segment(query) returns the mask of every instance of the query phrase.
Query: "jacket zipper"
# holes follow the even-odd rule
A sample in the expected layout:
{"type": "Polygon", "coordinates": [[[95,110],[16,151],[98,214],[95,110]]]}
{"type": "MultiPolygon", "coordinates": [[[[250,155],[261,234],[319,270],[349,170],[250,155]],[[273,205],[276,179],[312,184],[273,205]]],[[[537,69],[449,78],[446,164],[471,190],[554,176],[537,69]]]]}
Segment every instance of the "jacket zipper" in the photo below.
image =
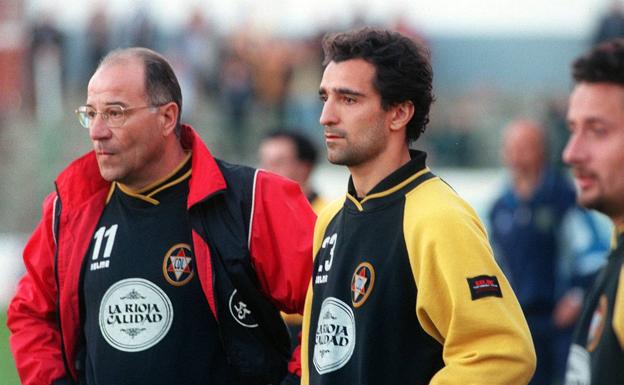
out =
{"type": "Polygon", "coordinates": [[[65,370],[69,378],[73,378],[70,369],[66,353],[61,321],[60,292],[61,292],[60,281],[58,270],[59,233],[62,204],[57,184],[55,184],[57,199],[54,203],[53,222],[53,226],[52,230],[55,241],[54,265],[55,281],[57,288],[56,316],[57,320],[61,343],[61,353],[65,370]],[[56,208],[58,204],[58,211],[56,208]]]}

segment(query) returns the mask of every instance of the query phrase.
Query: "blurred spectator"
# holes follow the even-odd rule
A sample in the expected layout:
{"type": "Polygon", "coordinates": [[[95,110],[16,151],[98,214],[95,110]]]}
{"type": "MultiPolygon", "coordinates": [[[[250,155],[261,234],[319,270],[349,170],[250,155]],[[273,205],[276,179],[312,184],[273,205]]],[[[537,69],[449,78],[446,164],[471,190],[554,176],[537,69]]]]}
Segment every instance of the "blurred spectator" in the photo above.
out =
{"type": "Polygon", "coordinates": [[[150,15],[149,7],[152,5],[145,1],[141,1],[135,10],[134,13],[125,27],[125,33],[121,37],[123,46],[136,46],[150,48],[154,48],[156,37],[156,26],[150,15]]]}
{"type": "Polygon", "coordinates": [[[191,82],[197,93],[202,94],[206,94],[214,92],[216,87],[218,63],[220,44],[218,35],[211,22],[207,20],[201,9],[197,8],[191,14],[190,18],[183,29],[180,43],[183,59],[187,62],[189,66],[191,82]]]}
{"type": "Polygon", "coordinates": [[[108,52],[109,46],[109,22],[105,4],[100,2],[96,7],[87,26],[86,35],[87,43],[86,47],[87,53],[88,67],[86,73],[89,77],[94,72],[102,57],[108,52]]]}
{"type": "Polygon", "coordinates": [[[292,79],[293,68],[292,65],[292,54],[290,45],[285,40],[269,37],[260,42],[251,53],[250,58],[254,71],[254,81],[257,100],[274,117],[276,125],[280,126],[285,123],[285,117],[287,93],[292,79]]]}
{"type": "Polygon", "coordinates": [[[593,40],[593,44],[595,44],[619,37],[624,37],[624,12],[621,0],[614,0],[611,4],[609,10],[606,15],[603,16],[598,25],[598,28],[593,40]]]}
{"type": "Polygon", "coordinates": [[[63,80],[64,36],[54,23],[50,14],[44,12],[33,25],[31,33],[32,38],[30,46],[30,54],[33,104],[35,109],[37,120],[41,122],[54,122],[61,119],[63,112],[63,80]]]}
{"type": "Polygon", "coordinates": [[[495,255],[509,279],[523,310],[532,334],[537,356],[537,369],[530,385],[551,385],[553,381],[562,379],[573,326],[580,313],[584,289],[591,283],[594,274],[604,261],[609,244],[609,231],[601,233],[596,218],[576,205],[574,188],[565,176],[548,167],[545,132],[536,123],[525,120],[515,120],[508,125],[505,132],[503,148],[503,159],[512,180],[494,204],[489,214],[491,239],[495,255]]]}
{"type": "Polygon", "coordinates": [[[229,137],[230,144],[241,153],[245,153],[245,138],[249,133],[247,117],[250,109],[253,95],[252,78],[251,69],[248,63],[233,49],[229,49],[224,53],[224,57],[221,68],[219,83],[221,98],[226,121],[226,131],[229,137]]]}
{"type": "Polygon", "coordinates": [[[286,103],[286,121],[285,125],[299,127],[313,139],[314,143],[321,143],[324,141],[322,135],[320,135],[318,118],[320,115],[322,105],[319,100],[317,91],[321,76],[320,70],[322,59],[319,53],[321,50],[320,40],[322,36],[314,36],[292,43],[291,56],[292,67],[286,103]]]}
{"type": "Polygon", "coordinates": [[[264,169],[286,177],[298,183],[311,205],[317,215],[327,202],[314,189],[311,183],[310,178],[315,166],[318,156],[318,152],[314,144],[309,138],[298,132],[290,130],[275,130],[264,137],[260,144],[258,151],[259,155],[260,167],[264,169]]]}

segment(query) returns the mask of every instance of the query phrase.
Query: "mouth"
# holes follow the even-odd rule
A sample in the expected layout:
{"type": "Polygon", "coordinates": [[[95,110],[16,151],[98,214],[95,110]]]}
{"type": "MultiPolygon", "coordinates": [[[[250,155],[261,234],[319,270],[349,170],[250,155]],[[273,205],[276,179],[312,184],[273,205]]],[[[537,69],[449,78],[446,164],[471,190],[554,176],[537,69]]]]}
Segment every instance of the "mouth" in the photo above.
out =
{"type": "Polygon", "coordinates": [[[595,184],[596,182],[596,176],[592,173],[590,173],[586,171],[575,171],[573,174],[576,182],[578,186],[581,190],[585,190],[589,188],[595,184]]]}
{"type": "Polygon", "coordinates": [[[344,137],[344,136],[337,133],[329,132],[325,132],[324,136],[325,136],[326,141],[341,139],[344,137]]]}

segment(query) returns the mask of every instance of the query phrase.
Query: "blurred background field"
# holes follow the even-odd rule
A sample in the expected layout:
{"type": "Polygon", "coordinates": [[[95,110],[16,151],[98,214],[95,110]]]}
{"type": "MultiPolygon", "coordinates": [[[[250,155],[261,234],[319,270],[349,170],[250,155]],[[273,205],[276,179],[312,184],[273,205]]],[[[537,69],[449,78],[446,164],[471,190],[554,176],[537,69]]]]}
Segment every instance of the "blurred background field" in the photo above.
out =
{"type": "MultiPolygon", "coordinates": [[[[427,150],[433,170],[446,179],[483,214],[505,177],[498,158],[502,126],[519,115],[540,121],[547,127],[551,146],[551,159],[556,165],[566,136],[565,121],[566,98],[570,87],[570,61],[599,39],[624,33],[624,18],[612,0],[497,1],[437,0],[315,0],[233,0],[228,2],[178,1],[155,1],[0,0],[0,181],[0,385],[18,384],[8,350],[4,310],[22,270],[21,251],[26,238],[38,221],[41,201],[53,188],[54,177],[70,160],[90,149],[88,134],[77,122],[72,111],[84,101],[87,81],[100,56],[114,47],[141,45],[156,49],[170,58],[181,80],[184,97],[183,120],[192,124],[201,134],[215,155],[230,161],[256,165],[256,146],[261,135],[275,127],[290,127],[306,133],[322,148],[322,130],[317,121],[321,108],[317,94],[321,73],[320,37],[325,33],[368,24],[397,29],[428,45],[432,54],[436,100],[427,131],[415,147],[427,150]]],[[[347,170],[321,162],[313,178],[317,189],[330,197],[338,197],[346,188],[347,170]]]]}

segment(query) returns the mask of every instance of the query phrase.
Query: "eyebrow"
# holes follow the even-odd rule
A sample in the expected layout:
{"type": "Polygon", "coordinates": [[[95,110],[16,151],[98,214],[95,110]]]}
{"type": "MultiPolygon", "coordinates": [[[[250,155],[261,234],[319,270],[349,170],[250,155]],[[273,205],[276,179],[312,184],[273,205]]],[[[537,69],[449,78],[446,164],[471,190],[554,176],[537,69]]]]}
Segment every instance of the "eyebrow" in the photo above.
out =
{"type": "MultiPolygon", "coordinates": [[[[585,123],[593,124],[597,123],[606,124],[610,123],[608,121],[602,118],[598,117],[590,117],[584,120],[585,123]]],[[[573,120],[568,118],[566,121],[568,125],[572,124],[575,122],[573,120]]]]}
{"type": "MultiPolygon", "coordinates": [[[[118,105],[122,107],[127,108],[128,106],[128,104],[124,102],[120,101],[110,101],[112,102],[107,102],[106,101],[105,106],[109,106],[118,105]]],[[[84,104],[87,106],[93,107],[93,105],[89,103],[84,104]]]]}
{"type": "MultiPolygon", "coordinates": [[[[342,95],[363,96],[365,96],[365,94],[359,91],[344,87],[339,87],[331,89],[335,92],[342,95]]],[[[320,88],[319,91],[319,95],[322,95],[327,94],[327,90],[324,88],[320,88]]]]}

